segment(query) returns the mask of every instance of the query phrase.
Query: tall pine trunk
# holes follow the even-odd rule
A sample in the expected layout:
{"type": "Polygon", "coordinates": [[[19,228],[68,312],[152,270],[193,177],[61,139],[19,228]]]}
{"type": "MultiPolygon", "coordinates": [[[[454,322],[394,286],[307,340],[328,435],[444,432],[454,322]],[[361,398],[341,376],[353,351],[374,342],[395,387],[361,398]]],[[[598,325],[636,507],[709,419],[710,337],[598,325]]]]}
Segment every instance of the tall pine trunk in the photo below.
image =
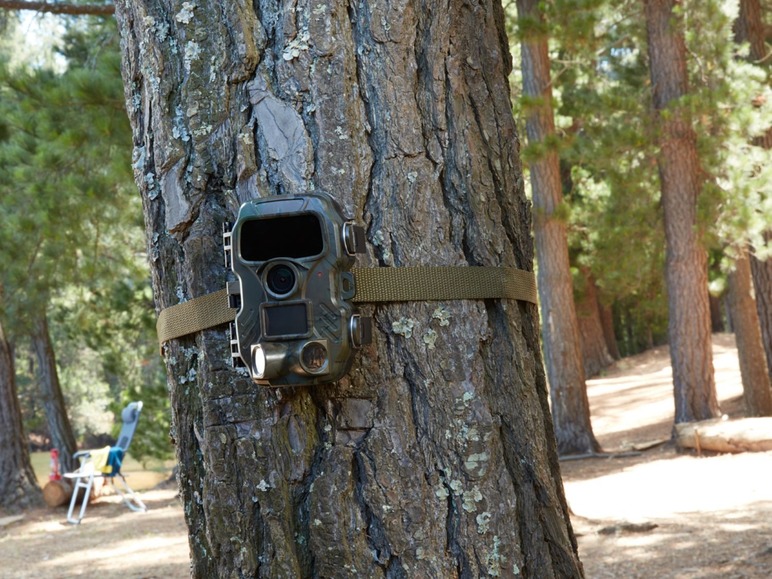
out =
{"type": "Polygon", "coordinates": [[[735,332],[747,416],[772,416],[772,391],[764,353],[753,291],[750,267],[747,248],[743,248],[735,262],[735,268],[729,277],[729,293],[735,332]]]}
{"type": "MultiPolygon", "coordinates": [[[[225,287],[220,224],[233,218],[240,203],[256,197],[318,189],[331,192],[356,221],[366,226],[370,252],[360,265],[505,265],[532,268],[530,225],[507,82],[510,65],[501,5],[423,2],[378,3],[216,4],[125,0],[117,3],[127,103],[133,130],[136,178],[143,198],[156,303],[160,308],[225,287]]],[[[532,304],[491,300],[369,306],[375,320],[375,342],[361,351],[349,376],[334,385],[280,389],[258,386],[230,367],[227,328],[217,328],[169,343],[164,349],[170,383],[173,427],[195,576],[328,577],[474,577],[492,574],[574,578],[582,574],[563,493],[539,347],[537,310],[532,304]]]]}
{"type": "MultiPolygon", "coordinates": [[[[581,339],[581,347],[584,372],[587,377],[595,376],[603,369],[613,363],[614,359],[609,351],[607,334],[603,324],[602,313],[602,307],[598,295],[598,288],[592,275],[587,268],[581,268],[581,273],[584,280],[583,289],[576,301],[576,307],[578,323],[581,339]]],[[[613,337],[613,324],[610,329],[613,337]]]]}
{"type": "MultiPolygon", "coordinates": [[[[735,24],[735,42],[740,43],[748,43],[749,47],[748,57],[749,61],[765,67],[769,70],[770,62],[765,36],[765,27],[762,8],[760,0],[740,0],[739,14],[735,24]]],[[[772,378],[772,258],[768,258],[764,261],[759,259],[752,253],[750,257],[752,275],[755,287],[756,303],[769,376],[772,378]]],[[[754,144],[768,150],[772,149],[772,125],[764,134],[754,139],[754,144]]],[[[772,230],[768,230],[765,234],[767,243],[772,242],[772,230]]]]}
{"type": "Polygon", "coordinates": [[[43,314],[36,319],[33,328],[32,343],[36,358],[37,368],[37,376],[41,392],[41,398],[47,421],[52,446],[59,450],[60,463],[63,472],[69,472],[75,469],[73,455],[77,449],[76,442],[66,408],[64,398],[59,380],[54,351],[46,316],[43,314]]]}
{"type": "Polygon", "coordinates": [[[597,452],[600,448],[592,430],[583,364],[578,320],[574,303],[572,278],[570,270],[566,223],[557,213],[562,202],[562,188],[558,152],[548,144],[555,132],[547,39],[542,32],[543,19],[538,0],[517,0],[518,17],[523,37],[521,42],[523,86],[523,94],[531,100],[526,115],[526,130],[529,144],[544,144],[544,151],[531,163],[530,172],[534,205],[534,231],[538,268],[538,286],[545,360],[551,396],[551,404],[559,454],[579,454],[597,452]]]}
{"type": "Polygon", "coordinates": [[[21,413],[17,395],[12,348],[5,335],[1,324],[0,326],[0,507],[13,511],[19,510],[42,503],[42,495],[30,462],[29,444],[23,429],[21,413]]]}
{"type": "Polygon", "coordinates": [[[719,416],[712,358],[711,327],[708,293],[707,254],[701,243],[697,217],[697,202],[703,183],[696,144],[696,137],[686,110],[680,100],[688,94],[685,44],[682,17],[675,12],[676,0],[645,0],[650,73],[652,82],[654,108],[658,117],[658,163],[661,186],[666,238],[666,276],[669,317],[668,333],[673,374],[676,423],[696,421],[719,416]]]}

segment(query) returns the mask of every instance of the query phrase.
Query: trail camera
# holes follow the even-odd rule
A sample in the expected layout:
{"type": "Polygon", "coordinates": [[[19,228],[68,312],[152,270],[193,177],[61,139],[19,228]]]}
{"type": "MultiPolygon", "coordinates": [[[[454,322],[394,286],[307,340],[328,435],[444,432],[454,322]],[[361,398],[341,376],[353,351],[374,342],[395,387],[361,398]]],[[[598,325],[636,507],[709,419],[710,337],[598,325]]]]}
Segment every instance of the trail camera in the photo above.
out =
{"type": "Polygon", "coordinates": [[[235,365],[246,365],[255,383],[273,386],[312,385],[336,381],[345,375],[351,366],[355,349],[370,341],[370,319],[361,317],[351,303],[356,291],[354,275],[350,272],[356,253],[364,252],[364,230],[345,219],[337,202],[325,192],[304,195],[272,197],[248,202],[241,206],[236,222],[224,230],[225,265],[232,270],[238,280],[228,284],[229,305],[237,311],[231,330],[231,354],[235,365]]]}

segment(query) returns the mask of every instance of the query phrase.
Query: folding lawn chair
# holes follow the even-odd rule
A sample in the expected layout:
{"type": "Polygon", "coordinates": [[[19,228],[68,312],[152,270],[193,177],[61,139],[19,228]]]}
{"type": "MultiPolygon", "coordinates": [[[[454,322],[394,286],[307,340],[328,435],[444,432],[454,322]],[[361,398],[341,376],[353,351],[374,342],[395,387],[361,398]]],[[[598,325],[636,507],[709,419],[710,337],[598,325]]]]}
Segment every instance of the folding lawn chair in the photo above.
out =
{"type": "Polygon", "coordinates": [[[145,505],[129,486],[120,470],[123,458],[128,448],[136,428],[143,403],[139,401],[128,404],[121,413],[123,423],[116,446],[101,449],[76,452],[73,457],[79,460],[80,465],[76,470],[63,476],[76,480],[67,516],[67,521],[73,524],[78,524],[84,516],[95,477],[101,477],[109,481],[115,490],[122,498],[127,507],[133,511],[142,512],[147,510],[145,505]],[[73,511],[81,488],[85,490],[78,518],[73,518],[73,511]],[[120,478],[123,489],[118,488],[115,482],[116,477],[120,478]]]}

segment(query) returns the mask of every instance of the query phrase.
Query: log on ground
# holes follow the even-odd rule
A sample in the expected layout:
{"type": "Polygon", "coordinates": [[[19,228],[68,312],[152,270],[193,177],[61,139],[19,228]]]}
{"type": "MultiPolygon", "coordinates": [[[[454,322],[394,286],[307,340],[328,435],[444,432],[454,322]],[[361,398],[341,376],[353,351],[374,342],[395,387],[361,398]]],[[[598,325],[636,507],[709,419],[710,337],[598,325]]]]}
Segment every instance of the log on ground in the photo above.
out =
{"type": "Polygon", "coordinates": [[[752,417],[732,420],[716,419],[690,423],[675,424],[676,440],[679,447],[695,449],[699,451],[708,451],[728,453],[772,451],[772,417],[752,417]]]}
{"type": "MultiPolygon", "coordinates": [[[[68,505],[72,497],[74,486],[74,479],[63,478],[59,480],[50,480],[43,489],[43,496],[44,500],[49,507],[54,508],[64,505],[68,505]]],[[[91,502],[100,496],[103,485],[103,478],[95,478],[89,497],[89,502],[91,502]]],[[[78,502],[82,501],[83,491],[79,490],[81,497],[78,502]]]]}

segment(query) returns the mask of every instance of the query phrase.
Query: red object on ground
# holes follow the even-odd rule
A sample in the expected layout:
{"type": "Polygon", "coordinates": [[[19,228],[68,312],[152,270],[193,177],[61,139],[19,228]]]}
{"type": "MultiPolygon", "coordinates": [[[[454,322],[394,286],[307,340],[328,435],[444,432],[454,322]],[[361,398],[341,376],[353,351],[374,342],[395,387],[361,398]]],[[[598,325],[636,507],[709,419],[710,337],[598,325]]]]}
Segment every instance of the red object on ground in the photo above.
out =
{"type": "Polygon", "coordinates": [[[51,468],[51,472],[49,476],[49,480],[61,480],[62,477],[59,470],[59,451],[55,448],[51,450],[51,462],[50,460],[51,468]]]}

